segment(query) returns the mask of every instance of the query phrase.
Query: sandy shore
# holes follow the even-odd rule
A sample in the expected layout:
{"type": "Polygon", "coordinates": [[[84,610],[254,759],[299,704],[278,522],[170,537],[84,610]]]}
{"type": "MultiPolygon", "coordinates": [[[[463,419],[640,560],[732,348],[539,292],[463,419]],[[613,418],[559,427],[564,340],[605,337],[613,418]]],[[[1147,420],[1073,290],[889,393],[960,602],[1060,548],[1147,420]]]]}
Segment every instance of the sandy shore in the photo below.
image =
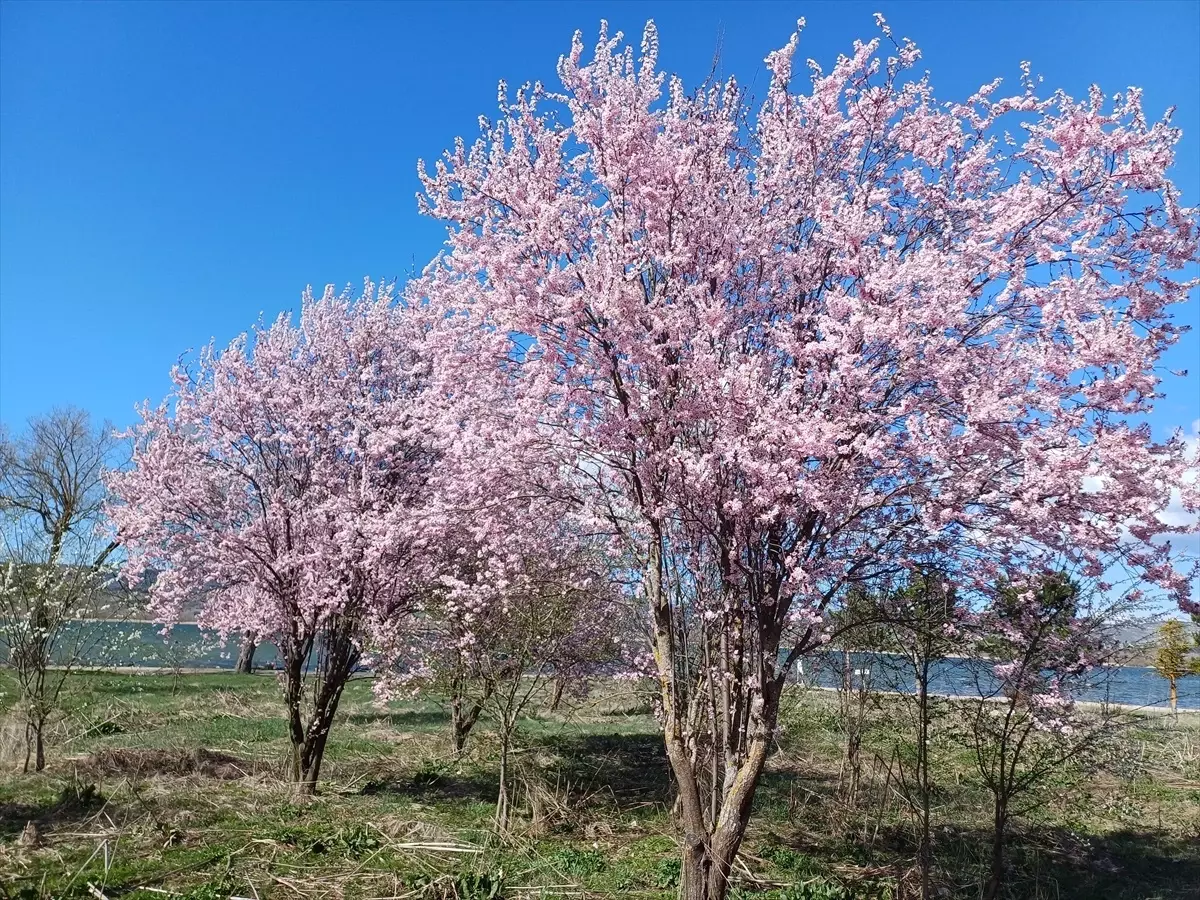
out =
{"type": "MultiPolygon", "coordinates": [[[[82,622],[105,623],[120,625],[128,624],[151,625],[162,627],[167,627],[164,623],[154,619],[114,616],[105,618],[95,617],[75,617],[70,621],[82,622]]],[[[180,621],[171,625],[199,626],[195,621],[180,621]]]]}
{"type": "MultiPolygon", "coordinates": [[[[101,674],[158,675],[175,675],[234,674],[233,668],[211,667],[182,667],[178,669],[174,669],[168,666],[91,666],[82,665],[70,667],[72,672],[79,672],[101,674]]],[[[255,674],[274,674],[276,670],[260,669],[255,674]]],[[[61,667],[51,666],[52,669],[61,670],[61,667]]]]}
{"type": "MultiPolygon", "coordinates": [[[[1096,709],[1106,706],[1131,711],[1171,715],[1170,707],[1127,703],[1078,700],[1075,705],[1083,708],[1096,709]]],[[[951,700],[976,700],[980,698],[967,695],[932,692],[928,696],[951,700]]],[[[901,696],[915,696],[910,692],[876,689],[872,689],[873,694],[889,694],[901,696]]],[[[831,692],[837,692],[840,688],[815,685],[806,685],[804,689],[831,692]]],[[[1200,714],[1200,708],[1178,705],[1179,714],[1200,714]]],[[[1004,698],[998,696],[987,698],[989,702],[1003,702],[1004,698]]]]}

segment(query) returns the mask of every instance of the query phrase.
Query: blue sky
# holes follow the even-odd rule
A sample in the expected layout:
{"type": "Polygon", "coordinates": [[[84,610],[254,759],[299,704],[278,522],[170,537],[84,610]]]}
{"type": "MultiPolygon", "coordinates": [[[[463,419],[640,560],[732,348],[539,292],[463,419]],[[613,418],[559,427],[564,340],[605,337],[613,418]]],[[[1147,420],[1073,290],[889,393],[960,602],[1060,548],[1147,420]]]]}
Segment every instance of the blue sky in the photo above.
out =
{"type": "MultiPolygon", "coordinates": [[[[1200,3],[539,3],[519,4],[57,3],[9,1],[0,6],[0,416],[10,428],[56,404],[76,403],[121,426],[132,421],[134,403],[166,393],[169,368],[181,353],[215,338],[222,345],[265,315],[296,307],[303,286],[402,277],[437,252],[443,230],[416,214],[416,159],[432,159],[458,135],[474,136],[477,116],[494,112],[497,81],[554,80],[555,63],[578,27],[591,44],[601,17],[636,39],[648,17],[659,23],[663,66],[693,83],[707,73],[719,45],[722,68],[762,97],[765,53],[785,43],[799,15],[808,18],[799,53],[828,65],[856,39],[875,36],[872,13],[882,10],[897,34],[917,41],[941,99],[960,99],[998,74],[1015,86],[1021,60],[1030,60],[1046,85],[1080,95],[1095,81],[1109,94],[1139,84],[1151,117],[1173,104],[1185,135],[1175,175],[1188,205],[1200,203],[1200,3]]],[[[1166,363],[1191,370],[1188,379],[1168,378],[1167,396],[1152,419],[1158,437],[1200,418],[1200,337],[1193,331],[1166,363]]],[[[1197,325],[1200,302],[1180,314],[1197,325]]]]}

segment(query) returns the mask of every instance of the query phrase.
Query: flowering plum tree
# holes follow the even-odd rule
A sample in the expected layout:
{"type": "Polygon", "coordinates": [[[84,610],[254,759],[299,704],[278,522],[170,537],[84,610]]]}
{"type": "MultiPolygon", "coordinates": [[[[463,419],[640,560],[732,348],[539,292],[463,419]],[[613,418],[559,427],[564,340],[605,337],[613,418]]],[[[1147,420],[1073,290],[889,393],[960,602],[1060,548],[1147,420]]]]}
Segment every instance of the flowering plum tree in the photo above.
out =
{"type": "Polygon", "coordinates": [[[319,301],[306,293],[298,323],[283,316],[221,352],[205,349],[195,370],[176,367],[174,392],[163,406],[143,409],[143,421],[133,429],[133,467],[112,477],[112,519],[128,551],[127,575],[137,577],[148,568],[158,572],[151,589],[152,610],[165,622],[178,622],[186,602],[200,600],[200,622],[225,636],[252,633],[279,648],[293,756],[292,775],[299,794],[314,792],[328,734],[345,683],[371,643],[402,627],[417,591],[423,559],[415,512],[424,502],[436,453],[417,410],[425,376],[410,324],[388,288],[378,292],[370,282],[359,300],[327,290],[319,301]]]}
{"type": "Polygon", "coordinates": [[[423,210],[448,224],[448,248],[410,290],[432,310],[440,393],[457,397],[492,434],[493,454],[514,468],[553,460],[557,478],[529,477],[529,490],[570,500],[586,527],[607,530],[632,562],[653,629],[667,753],[678,788],[685,898],[723,898],[775,728],[781,690],[792,663],[822,638],[824,608],[847,585],[893,571],[906,559],[955,554],[963,591],[1007,571],[1037,571],[1052,549],[1094,575],[1117,544],[1129,564],[1181,595],[1186,582],[1151,538],[1185,463],[1178,439],[1157,446],[1127,418],[1149,410],[1158,388],[1155,361],[1179,334],[1169,311],[1190,289],[1178,272],[1197,257],[1197,223],[1167,176],[1177,135],[1167,120],[1147,121],[1136,89],[1110,100],[1096,88],[1081,102],[1060,92],[1041,98],[1028,75],[1012,97],[987,84],[962,103],[937,103],[928,78],[908,76],[920,53],[906,40],[881,57],[889,32],[859,44],[825,73],[814,61],[807,93],[791,87],[797,36],[767,59],[771,82],[756,112],[733,81],[688,90],[657,71],[657,31],[647,26],[639,59],[604,28],[588,62],[579,35],[559,65],[560,92],[535,85],[500,94],[500,114],[471,146],[461,140],[431,169],[421,166],[423,210]],[[1087,477],[1103,477],[1101,490],[1084,490],[1087,477]]]}

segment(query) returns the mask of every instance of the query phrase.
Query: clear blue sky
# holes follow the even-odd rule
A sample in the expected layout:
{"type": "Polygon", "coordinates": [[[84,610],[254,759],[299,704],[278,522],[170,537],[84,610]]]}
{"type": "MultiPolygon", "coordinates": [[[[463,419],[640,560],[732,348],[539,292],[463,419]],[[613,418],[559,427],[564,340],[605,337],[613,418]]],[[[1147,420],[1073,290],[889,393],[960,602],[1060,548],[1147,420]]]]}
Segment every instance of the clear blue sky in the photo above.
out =
{"type": "MultiPolygon", "coordinates": [[[[856,39],[875,36],[872,12],[883,11],[897,34],[918,42],[941,99],[959,99],[998,74],[1015,86],[1019,61],[1029,59],[1049,87],[1080,95],[1095,81],[1109,93],[1140,84],[1151,117],[1173,104],[1185,136],[1175,175],[1189,205],[1200,203],[1200,6],[1196,3],[681,3],[81,3],[6,1],[0,4],[0,420],[12,427],[56,404],[76,403],[122,426],[132,421],[134,403],[166,393],[169,368],[181,353],[214,338],[223,345],[257,319],[296,306],[303,286],[403,276],[436,253],[443,231],[416,214],[416,159],[434,157],[458,135],[475,136],[477,115],[494,113],[497,81],[554,80],[555,63],[578,27],[592,43],[601,17],[637,40],[648,17],[660,25],[663,66],[693,83],[707,73],[719,45],[722,66],[762,97],[765,53],[785,43],[799,15],[808,18],[799,53],[828,65],[856,39]]],[[[1166,399],[1152,421],[1159,437],[1200,417],[1200,337],[1193,332],[1168,363],[1192,371],[1188,379],[1169,379],[1166,399]]],[[[1192,303],[1182,317],[1195,325],[1200,303],[1192,303]]]]}

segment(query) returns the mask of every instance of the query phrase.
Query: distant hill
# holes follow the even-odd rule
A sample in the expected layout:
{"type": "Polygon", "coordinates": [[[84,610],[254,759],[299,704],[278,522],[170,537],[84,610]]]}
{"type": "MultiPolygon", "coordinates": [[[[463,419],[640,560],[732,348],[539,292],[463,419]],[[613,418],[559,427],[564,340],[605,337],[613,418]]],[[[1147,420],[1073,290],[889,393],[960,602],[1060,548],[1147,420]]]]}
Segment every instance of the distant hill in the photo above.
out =
{"type": "MultiPolygon", "coordinates": [[[[1130,657],[1127,662],[1131,665],[1152,665],[1157,645],[1158,632],[1163,623],[1172,616],[1165,615],[1154,618],[1142,620],[1115,628],[1114,633],[1119,643],[1130,649],[1130,657]]],[[[1189,619],[1184,621],[1189,634],[1196,628],[1189,619]]]]}

